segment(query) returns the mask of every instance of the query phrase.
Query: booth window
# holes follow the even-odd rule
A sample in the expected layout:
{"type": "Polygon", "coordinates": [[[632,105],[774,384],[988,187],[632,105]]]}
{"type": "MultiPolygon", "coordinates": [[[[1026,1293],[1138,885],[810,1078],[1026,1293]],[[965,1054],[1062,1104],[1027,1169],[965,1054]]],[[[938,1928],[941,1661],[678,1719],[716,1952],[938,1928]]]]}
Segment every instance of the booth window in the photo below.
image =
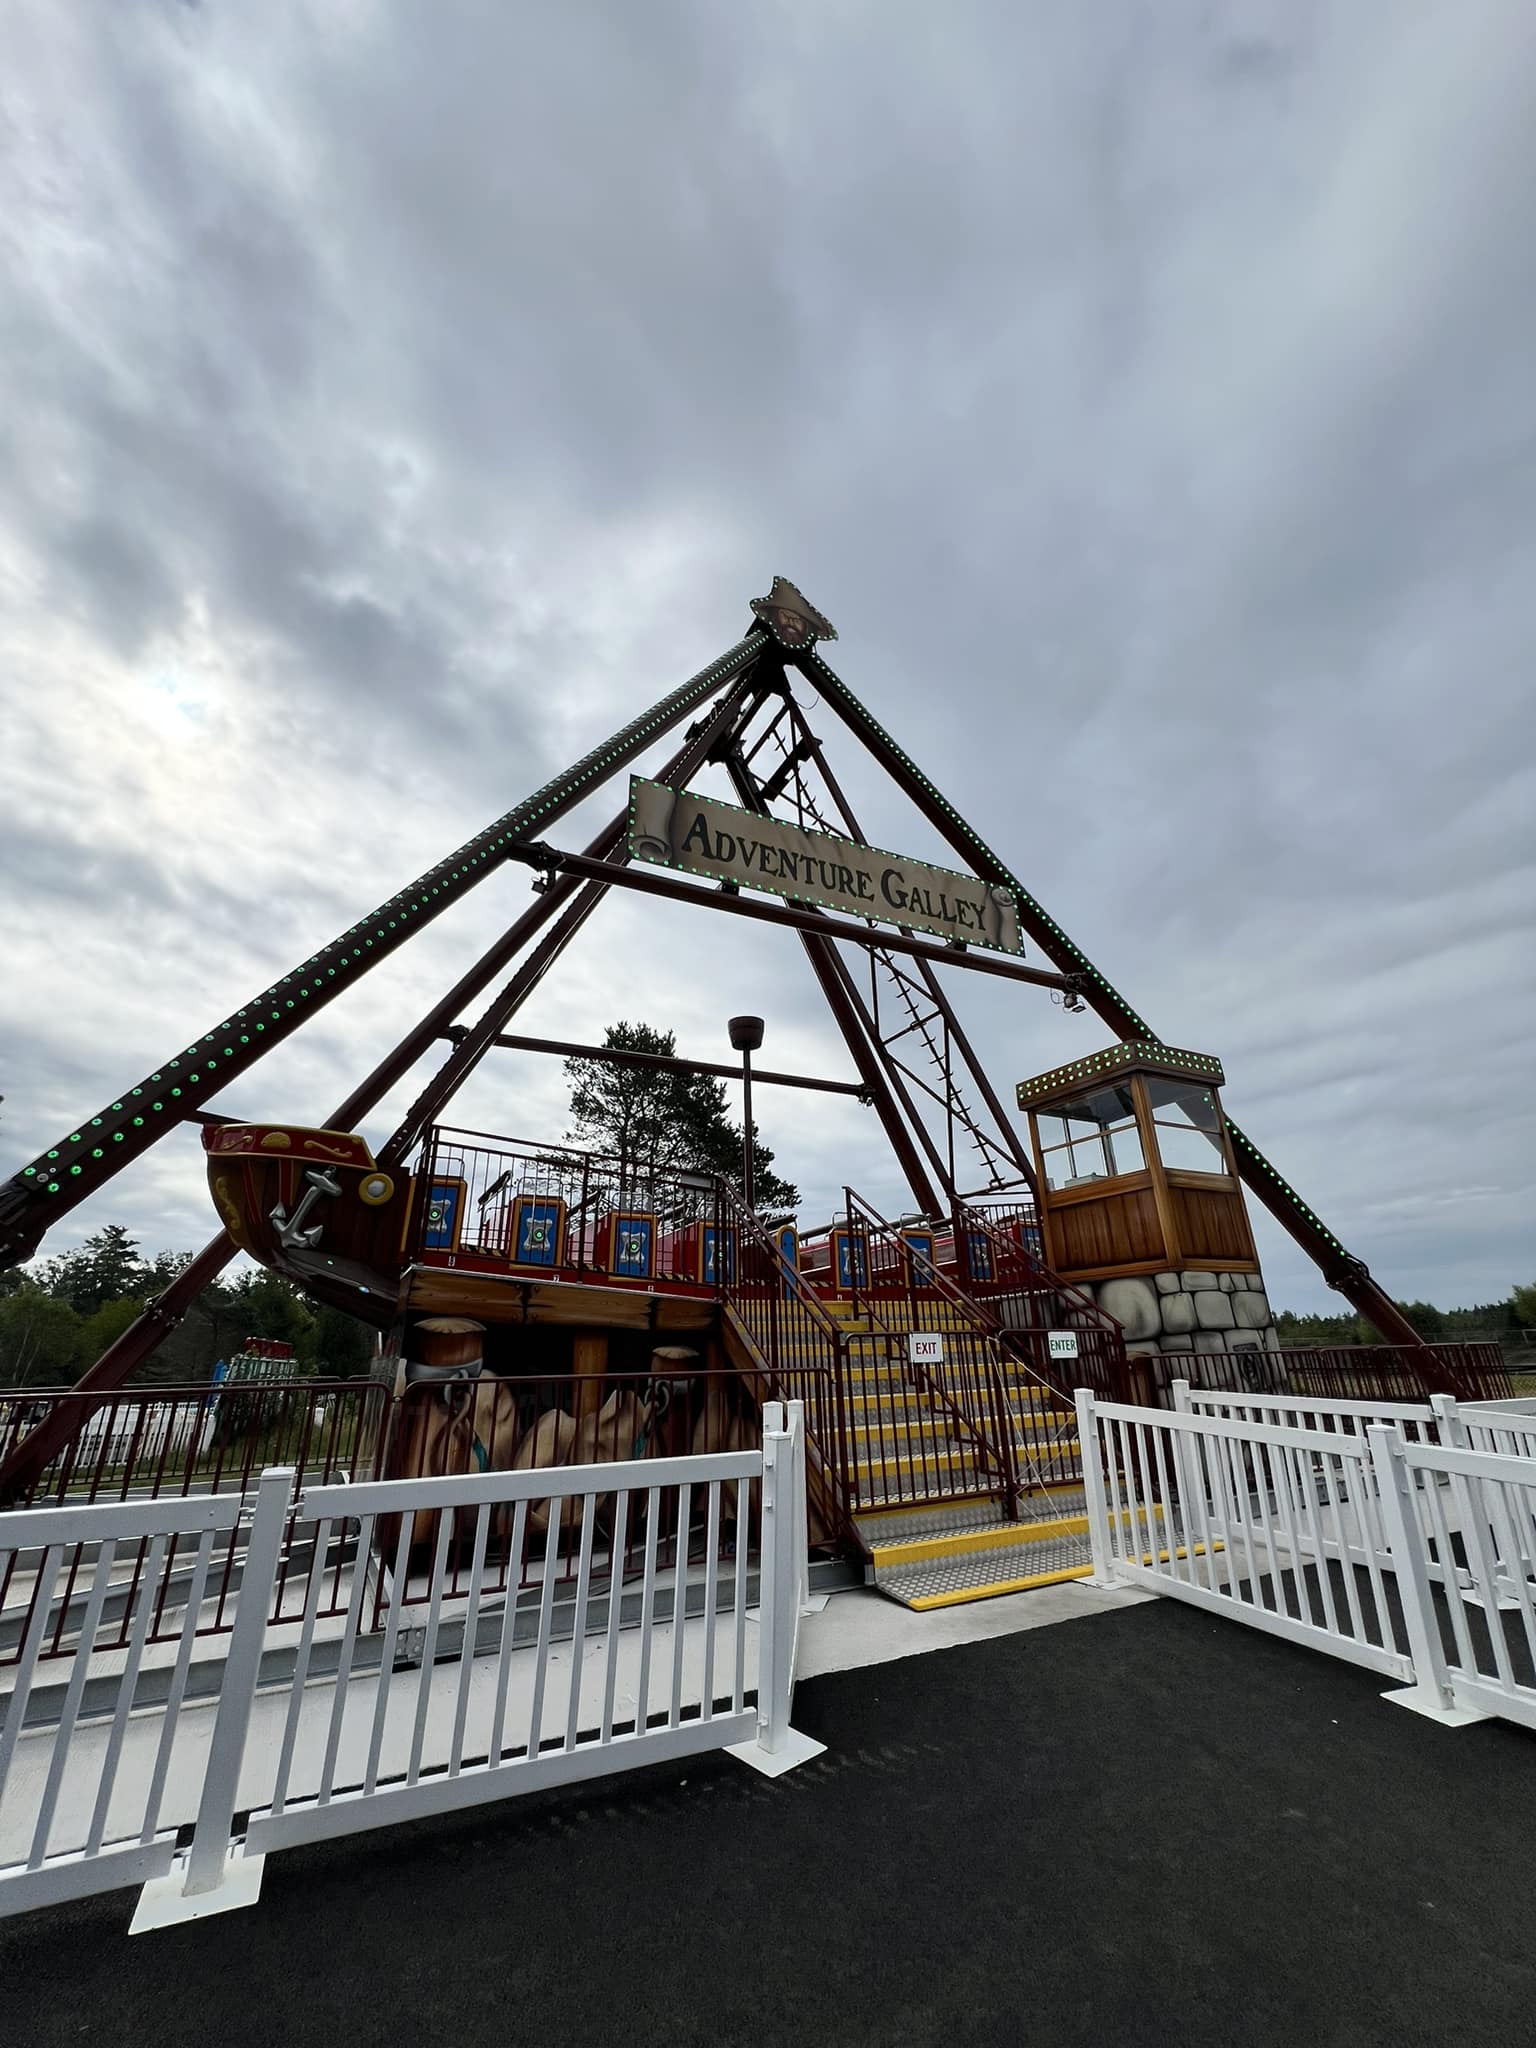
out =
{"type": "Polygon", "coordinates": [[[1223,1135],[1221,1115],[1213,1093],[1196,1083],[1149,1076],[1145,1083],[1151,1108],[1159,1155],[1165,1168],[1226,1176],[1229,1171],[1223,1135]]]}
{"type": "Polygon", "coordinates": [[[1141,1172],[1145,1162],[1129,1084],[1098,1090],[1075,1100],[1055,1105],[1049,1113],[1039,1113],[1036,1120],[1042,1152],[1047,1187],[1054,1190],[1141,1172]]]}

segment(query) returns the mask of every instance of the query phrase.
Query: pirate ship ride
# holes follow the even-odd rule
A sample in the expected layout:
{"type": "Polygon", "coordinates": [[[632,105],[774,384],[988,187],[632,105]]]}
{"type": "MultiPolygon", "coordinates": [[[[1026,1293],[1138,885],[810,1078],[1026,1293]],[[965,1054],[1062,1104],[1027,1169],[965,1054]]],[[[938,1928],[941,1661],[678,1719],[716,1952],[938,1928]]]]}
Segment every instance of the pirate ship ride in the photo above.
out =
{"type": "MultiPolygon", "coordinates": [[[[562,1379],[548,1456],[590,1438],[642,1456],[661,1436],[659,1389],[689,1380],[705,1437],[739,1428],[765,1393],[805,1399],[822,1523],[849,1532],[901,1505],[981,1502],[1008,1519],[1077,1479],[1069,1386],[1155,1394],[1172,1360],[1265,1382],[1277,1344],[1244,1204],[1246,1187],[1429,1387],[1447,1385],[1443,1367],[1371,1277],[1221,1109],[1219,1064],[1165,1044],[835,674],[817,649],[836,632],[793,586],[778,578],[727,652],[67,1135],[0,1188],[0,1260],[29,1257],[50,1225],[181,1122],[201,1122],[219,1234],[81,1381],[86,1392],[119,1386],[217,1271],[240,1250],[379,1330],[388,1354],[445,1397],[463,1458],[541,1457],[537,1404],[521,1399],[515,1428],[498,1422],[505,1383],[562,1379]],[[853,1078],[759,1073],[761,1084],[860,1096],[880,1121],[907,1193],[894,1221],[849,1192],[841,1215],[817,1232],[762,1218],[716,1177],[454,1129],[442,1121],[467,1077],[498,1048],[732,1070],[511,1034],[516,1014],[609,891],[617,887],[776,929],[804,948],[853,1078]],[[248,1121],[206,1108],[312,1015],[508,861],[533,870],[534,900],[321,1125],[248,1121]],[[976,973],[1102,1021],[1113,1039],[1018,1087],[1027,1136],[973,1047],[951,998],[976,973]],[[799,683],[862,745],[959,861],[951,870],[871,846],[805,714],[799,683]],[[562,817],[681,726],[682,741],[583,851],[550,843],[562,817]],[[395,1131],[375,1147],[361,1128],[377,1104],[440,1045],[448,1049],[395,1131]],[[734,803],[693,787],[723,773],[734,803]]],[[[53,1454],[86,1407],[36,1428],[0,1467],[0,1497],[53,1454]]]]}

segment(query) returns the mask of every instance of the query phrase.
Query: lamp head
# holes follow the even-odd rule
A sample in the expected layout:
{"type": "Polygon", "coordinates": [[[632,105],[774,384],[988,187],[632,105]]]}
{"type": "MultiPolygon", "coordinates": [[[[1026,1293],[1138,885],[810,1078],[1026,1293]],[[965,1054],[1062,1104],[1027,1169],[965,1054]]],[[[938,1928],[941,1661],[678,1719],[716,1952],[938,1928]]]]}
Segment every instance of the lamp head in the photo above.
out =
{"type": "Polygon", "coordinates": [[[738,1016],[730,1019],[728,1026],[731,1047],[738,1052],[754,1051],[760,1048],[764,1038],[764,1019],[754,1016],[738,1016]]]}

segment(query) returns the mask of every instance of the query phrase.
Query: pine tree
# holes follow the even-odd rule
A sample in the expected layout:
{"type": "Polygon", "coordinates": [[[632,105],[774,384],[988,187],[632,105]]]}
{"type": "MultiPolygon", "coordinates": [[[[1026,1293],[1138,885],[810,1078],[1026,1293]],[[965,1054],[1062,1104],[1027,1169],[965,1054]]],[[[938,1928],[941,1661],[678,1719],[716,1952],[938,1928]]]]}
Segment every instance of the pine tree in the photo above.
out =
{"type": "Polygon", "coordinates": [[[51,1295],[68,1301],[79,1316],[90,1317],[104,1304],[144,1294],[148,1276],[139,1256],[139,1245],[122,1225],[110,1224],[89,1238],[77,1249],[52,1260],[43,1271],[42,1284],[51,1295]]]}
{"type": "MultiPolygon", "coordinates": [[[[622,1066],[579,1056],[564,1063],[570,1090],[571,1142],[617,1155],[628,1171],[646,1173],[672,1168],[711,1171],[742,1192],[742,1130],[728,1118],[726,1084],[709,1076],[622,1066]]],[[[765,1212],[792,1213],[799,1203],[799,1190],[772,1172],[773,1152],[761,1142],[754,1118],[753,1167],[756,1205],[765,1212]]],[[[674,1056],[676,1034],[622,1021],[606,1029],[603,1042],[606,1048],[674,1056]]]]}

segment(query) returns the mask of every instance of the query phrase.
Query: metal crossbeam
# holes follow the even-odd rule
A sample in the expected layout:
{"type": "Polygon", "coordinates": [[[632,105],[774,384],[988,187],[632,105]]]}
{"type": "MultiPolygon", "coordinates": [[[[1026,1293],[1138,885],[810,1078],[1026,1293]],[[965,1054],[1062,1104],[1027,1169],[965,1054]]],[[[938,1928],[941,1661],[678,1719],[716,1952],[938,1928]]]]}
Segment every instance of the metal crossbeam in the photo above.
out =
{"type": "MultiPolygon", "coordinates": [[[[642,1051],[502,1033],[490,1041],[495,1048],[544,1053],[654,1071],[707,1075],[728,1080],[741,1080],[741,1065],[697,1060],[642,1051]]],[[[754,1066],[752,1073],[753,1084],[785,1086],[856,1097],[865,1095],[864,1084],[760,1069],[754,1066]]],[[[464,1036],[464,1027],[453,1027],[440,1035],[456,1044],[464,1036]]]]}

